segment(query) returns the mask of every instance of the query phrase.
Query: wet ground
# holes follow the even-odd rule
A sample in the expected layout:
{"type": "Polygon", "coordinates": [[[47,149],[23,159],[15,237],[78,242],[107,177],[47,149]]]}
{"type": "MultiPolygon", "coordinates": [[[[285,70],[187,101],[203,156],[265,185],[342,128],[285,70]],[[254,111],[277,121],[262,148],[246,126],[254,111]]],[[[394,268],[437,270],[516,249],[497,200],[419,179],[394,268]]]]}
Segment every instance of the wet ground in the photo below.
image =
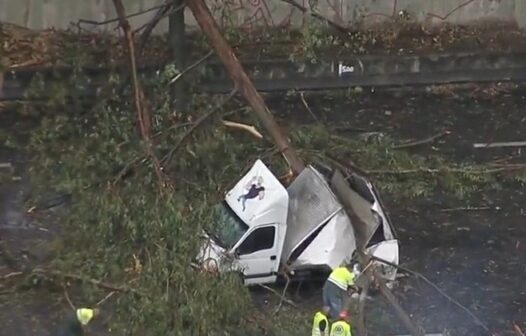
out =
{"type": "MultiPolygon", "coordinates": [[[[394,195],[382,195],[399,234],[402,264],[423,274],[479,317],[493,333],[501,335],[513,334],[513,322],[526,331],[524,312],[526,308],[526,285],[523,280],[526,269],[525,243],[526,231],[526,195],[523,185],[511,182],[503,184],[501,190],[482,190],[464,202],[443,196],[439,189],[432,197],[418,199],[409,203],[403,203],[394,195]],[[469,207],[482,209],[477,211],[461,209],[469,207]]],[[[399,139],[414,140],[425,139],[448,129],[451,133],[431,143],[408,149],[421,154],[438,154],[458,162],[472,161],[483,162],[506,159],[511,163],[524,163],[526,159],[519,148],[496,148],[474,149],[472,143],[518,141],[526,140],[526,95],[523,89],[503,91],[495,96],[500,87],[468,87],[458,96],[447,93],[438,95],[426,93],[378,92],[371,94],[350,95],[347,99],[321,99],[305,97],[316,117],[349,128],[349,133],[366,132],[381,132],[399,139]]],[[[452,330],[454,335],[478,335],[486,333],[468,315],[423,282],[403,278],[396,292],[404,307],[430,332],[452,330]]],[[[403,328],[386,319],[380,329],[405,334],[403,328]]],[[[298,101],[291,100],[298,114],[305,113],[301,118],[309,118],[310,114],[298,101]]],[[[375,306],[386,306],[376,299],[370,306],[376,312],[375,306]]],[[[283,102],[274,101],[277,110],[283,102]]]]}
{"type": "MultiPolygon", "coordinates": [[[[439,195],[414,201],[409,204],[400,202],[395,195],[382,195],[398,230],[401,246],[402,263],[426,276],[475,313],[496,333],[501,335],[512,334],[513,321],[526,331],[523,311],[526,307],[526,284],[523,280],[525,272],[526,248],[525,203],[524,187],[519,184],[506,183],[500,191],[482,191],[471,200],[454,201],[439,195]],[[463,211],[443,211],[449,209],[468,206],[498,208],[502,210],[463,211]]],[[[478,142],[526,140],[526,99],[520,90],[496,95],[494,89],[484,91],[472,89],[457,97],[449,94],[433,95],[425,92],[369,92],[334,98],[306,95],[306,99],[315,115],[332,123],[361,131],[379,131],[402,140],[413,140],[426,138],[447,128],[452,133],[432,143],[409,149],[421,153],[440,154],[460,162],[469,158],[484,162],[515,155],[514,163],[522,161],[520,149],[473,149],[472,144],[478,142]]],[[[33,264],[44,263],[47,257],[45,251],[60,225],[41,217],[27,217],[23,191],[30,190],[23,180],[6,183],[4,179],[0,185],[0,239],[12,252],[17,260],[33,264]]],[[[49,294],[45,291],[31,291],[18,296],[2,293],[0,297],[0,326],[0,335],[48,335],[59,313],[69,310],[63,293],[49,294]]],[[[405,308],[431,332],[453,330],[455,335],[479,335],[482,331],[469,317],[420,281],[402,278],[396,292],[405,308]]],[[[297,121],[309,120],[310,115],[299,100],[281,97],[267,99],[273,110],[283,117],[286,110],[296,111],[291,117],[297,121]]],[[[25,165],[23,155],[0,149],[0,162],[11,162],[16,168],[14,176],[18,176],[25,165]]],[[[300,291],[302,310],[314,310],[320,295],[315,287],[308,292],[300,291]]],[[[257,290],[257,302],[273,310],[273,295],[257,290]]],[[[404,333],[402,328],[387,321],[379,323],[385,333],[404,333]]],[[[5,276],[13,271],[2,257],[0,261],[0,275],[5,276]]],[[[384,305],[376,298],[369,306],[372,311],[384,305]]],[[[7,127],[4,116],[0,112],[0,126],[7,127]]]]}

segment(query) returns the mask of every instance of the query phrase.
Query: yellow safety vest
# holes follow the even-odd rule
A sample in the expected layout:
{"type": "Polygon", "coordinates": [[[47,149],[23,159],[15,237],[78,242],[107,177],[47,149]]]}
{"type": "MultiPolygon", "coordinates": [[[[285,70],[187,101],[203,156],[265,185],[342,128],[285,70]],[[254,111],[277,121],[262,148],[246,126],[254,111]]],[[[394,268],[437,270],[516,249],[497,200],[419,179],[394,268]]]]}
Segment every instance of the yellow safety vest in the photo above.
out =
{"type": "Polygon", "coordinates": [[[339,267],[335,269],[334,269],[330,275],[328,281],[332,282],[333,283],[343,290],[347,291],[348,287],[352,285],[354,285],[355,274],[352,272],[346,267],[339,267]]]}
{"type": "Polygon", "coordinates": [[[321,332],[319,328],[319,325],[321,321],[325,321],[326,323],[325,335],[328,335],[329,327],[329,323],[327,317],[321,312],[317,312],[314,317],[312,329],[312,336],[320,336],[321,332]]]}
{"type": "Polygon", "coordinates": [[[330,335],[331,336],[352,336],[351,332],[351,328],[350,324],[345,321],[341,320],[334,323],[333,324],[331,328],[330,335]]]}

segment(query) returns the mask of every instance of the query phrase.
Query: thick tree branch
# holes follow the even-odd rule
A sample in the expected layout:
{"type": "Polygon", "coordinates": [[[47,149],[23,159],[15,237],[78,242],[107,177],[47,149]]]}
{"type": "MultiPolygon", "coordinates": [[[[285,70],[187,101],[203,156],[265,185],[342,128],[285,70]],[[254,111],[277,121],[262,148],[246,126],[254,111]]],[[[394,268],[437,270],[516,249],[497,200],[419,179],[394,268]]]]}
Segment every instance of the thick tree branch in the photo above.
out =
{"type": "Polygon", "coordinates": [[[236,88],[245,98],[267,131],[273,139],[280,151],[288,162],[294,172],[298,174],[304,169],[305,165],[295,150],[290,143],[288,138],[284,135],[266,105],[263,99],[254,86],[235,55],[233,50],[221,33],[218,25],[211,13],[204,0],[187,0],[187,5],[192,12],[197,22],[210,41],[219,57],[224,64],[236,88]]]}
{"type": "Polygon", "coordinates": [[[136,64],[134,40],[130,25],[125,16],[125,9],[121,0],[113,0],[114,5],[119,18],[119,25],[123,31],[130,59],[131,73],[134,92],[134,101],[137,112],[141,134],[146,146],[146,150],[152,161],[157,175],[159,179],[164,186],[173,186],[171,182],[164,173],[160,162],[155,153],[155,147],[151,138],[151,117],[146,104],[144,92],[139,82],[137,73],[136,64]]]}

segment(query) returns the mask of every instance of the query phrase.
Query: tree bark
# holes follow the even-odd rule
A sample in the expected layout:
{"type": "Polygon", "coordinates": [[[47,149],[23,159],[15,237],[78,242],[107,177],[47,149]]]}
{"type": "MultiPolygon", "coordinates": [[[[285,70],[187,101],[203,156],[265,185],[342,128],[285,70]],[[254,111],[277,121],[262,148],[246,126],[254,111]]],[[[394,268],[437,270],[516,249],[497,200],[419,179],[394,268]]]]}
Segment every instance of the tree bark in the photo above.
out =
{"type": "MultiPolygon", "coordinates": [[[[358,254],[358,258],[362,268],[366,267],[371,258],[364,253],[366,245],[364,232],[366,231],[367,224],[357,215],[352,206],[352,203],[348,197],[348,193],[345,191],[349,188],[342,173],[337,170],[334,175],[331,181],[331,188],[342,204],[348,215],[355,231],[356,241],[356,250],[358,254]]],[[[365,271],[365,275],[377,282],[381,293],[409,332],[413,336],[424,336],[423,332],[414,324],[409,316],[400,305],[393,294],[385,284],[384,279],[380,277],[378,273],[369,268],[365,271]]],[[[365,330],[365,325],[363,327],[365,330]]]]}
{"type": "Polygon", "coordinates": [[[146,146],[146,150],[151,159],[158,177],[163,186],[169,186],[173,188],[173,185],[164,173],[160,162],[155,152],[155,146],[151,138],[152,119],[147,106],[144,92],[139,82],[136,65],[134,38],[130,25],[126,18],[125,9],[121,0],[113,0],[114,6],[119,18],[119,25],[123,31],[128,52],[130,59],[130,68],[132,81],[132,85],[134,93],[134,101],[137,112],[141,135],[146,146]]]}
{"type": "Polygon", "coordinates": [[[219,57],[224,64],[236,88],[245,98],[267,131],[273,139],[276,145],[287,161],[295,174],[299,174],[305,167],[303,162],[287,138],[282,132],[264,102],[264,101],[253,85],[233,51],[226,40],[223,36],[218,25],[212,15],[209,9],[203,0],[186,0],[188,6],[192,12],[197,22],[210,41],[219,57]]]}
{"type": "Polygon", "coordinates": [[[400,320],[412,336],[425,336],[423,331],[416,326],[411,319],[407,312],[403,309],[394,295],[385,284],[385,281],[377,271],[373,270],[372,272],[375,278],[375,281],[378,283],[380,292],[391,306],[400,320]]]}

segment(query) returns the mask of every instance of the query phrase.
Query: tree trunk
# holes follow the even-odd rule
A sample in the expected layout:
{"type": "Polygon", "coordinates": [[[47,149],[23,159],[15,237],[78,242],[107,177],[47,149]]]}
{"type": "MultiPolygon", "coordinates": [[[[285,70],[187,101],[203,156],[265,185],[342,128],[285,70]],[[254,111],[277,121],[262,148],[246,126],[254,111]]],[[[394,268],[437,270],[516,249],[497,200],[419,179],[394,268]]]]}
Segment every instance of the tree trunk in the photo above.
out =
{"type": "Polygon", "coordinates": [[[295,174],[299,174],[304,168],[304,164],[290,143],[288,139],[281,131],[275,120],[249,78],[226,40],[222,35],[216,22],[207,6],[203,0],[187,0],[187,5],[192,12],[197,22],[210,41],[219,57],[224,64],[236,88],[245,98],[262,123],[266,130],[273,139],[277,147],[284,156],[295,174]]]}

